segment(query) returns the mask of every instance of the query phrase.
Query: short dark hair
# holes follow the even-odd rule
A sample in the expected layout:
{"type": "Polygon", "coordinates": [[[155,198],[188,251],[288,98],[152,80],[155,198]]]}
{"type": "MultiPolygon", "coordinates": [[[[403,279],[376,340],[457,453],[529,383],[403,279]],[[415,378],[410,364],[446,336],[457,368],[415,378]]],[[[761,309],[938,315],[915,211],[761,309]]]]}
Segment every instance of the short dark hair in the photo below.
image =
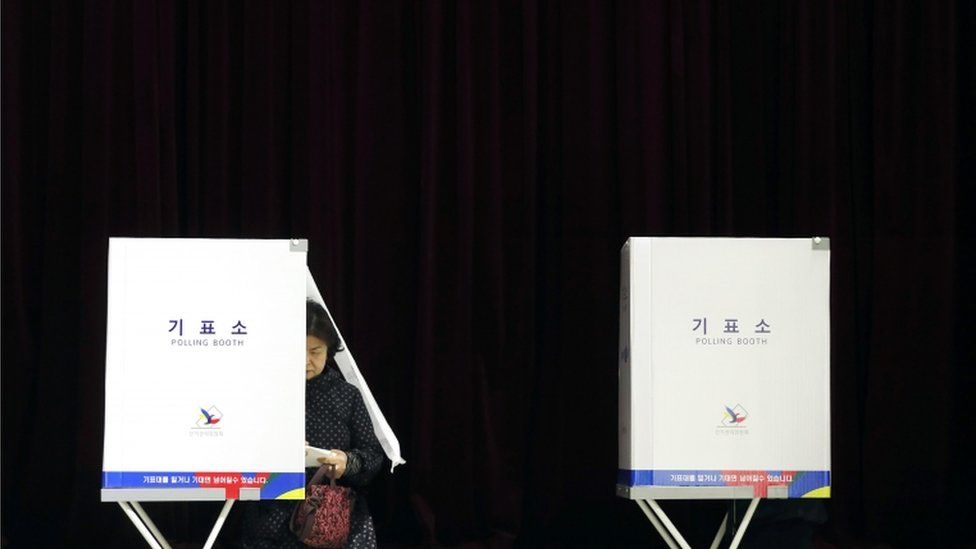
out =
{"type": "Polygon", "coordinates": [[[325,342],[328,348],[327,362],[332,361],[336,353],[343,350],[338,333],[329,316],[322,305],[312,300],[306,300],[306,334],[317,338],[325,342]]]}

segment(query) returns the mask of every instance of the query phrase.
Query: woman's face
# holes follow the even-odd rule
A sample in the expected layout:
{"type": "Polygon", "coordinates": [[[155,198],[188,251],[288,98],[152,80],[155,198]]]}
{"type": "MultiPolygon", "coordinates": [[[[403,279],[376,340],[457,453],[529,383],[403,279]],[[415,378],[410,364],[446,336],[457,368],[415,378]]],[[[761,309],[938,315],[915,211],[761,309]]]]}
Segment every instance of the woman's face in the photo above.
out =
{"type": "Polygon", "coordinates": [[[328,354],[328,347],[326,343],[320,339],[311,335],[307,335],[306,360],[306,380],[310,380],[323,372],[328,354]]]}

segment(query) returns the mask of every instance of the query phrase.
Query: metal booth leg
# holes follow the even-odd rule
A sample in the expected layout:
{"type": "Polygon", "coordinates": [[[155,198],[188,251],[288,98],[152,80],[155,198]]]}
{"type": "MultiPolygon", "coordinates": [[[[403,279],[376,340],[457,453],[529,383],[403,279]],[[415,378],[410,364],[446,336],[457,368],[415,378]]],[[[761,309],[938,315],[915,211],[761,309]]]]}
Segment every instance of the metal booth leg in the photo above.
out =
{"type": "Polygon", "coordinates": [[[163,549],[162,547],[149,531],[128,502],[124,501],[118,501],[119,505],[130,520],[144,538],[150,547],[154,549],[163,549]]]}
{"type": "Polygon", "coordinates": [[[655,500],[651,499],[646,501],[647,503],[670,533],[679,546],[683,549],[690,549],[690,545],[686,541],[672,522],[667,516],[663,510],[655,500]]]}
{"type": "Polygon", "coordinates": [[[672,538],[662,523],[650,508],[645,500],[637,499],[636,502],[641,509],[658,532],[670,549],[679,549],[679,547],[672,538]]]}
{"type": "Polygon", "coordinates": [[[133,501],[130,503],[140,518],[148,528],[155,538],[164,549],[172,549],[154,523],[145,511],[144,511],[139,502],[133,501]]]}
{"type": "Polygon", "coordinates": [[[204,546],[204,549],[212,549],[218,535],[226,519],[235,500],[229,498],[225,503],[204,546]]]}
{"type": "Polygon", "coordinates": [[[730,549],[737,549],[744,535],[747,528],[758,505],[761,498],[753,498],[746,512],[742,522],[739,526],[737,530],[730,546],[730,549]]]}
{"type": "Polygon", "coordinates": [[[718,549],[724,536],[726,531],[729,518],[729,513],[726,513],[720,526],[715,536],[711,545],[710,544],[710,549],[718,549]]]}

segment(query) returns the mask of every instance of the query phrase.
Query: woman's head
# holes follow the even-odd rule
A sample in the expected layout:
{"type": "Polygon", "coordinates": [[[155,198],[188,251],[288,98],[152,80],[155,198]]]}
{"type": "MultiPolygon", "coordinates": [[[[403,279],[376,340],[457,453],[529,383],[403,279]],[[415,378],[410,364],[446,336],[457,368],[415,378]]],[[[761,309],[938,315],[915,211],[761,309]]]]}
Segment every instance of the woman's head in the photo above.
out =
{"type": "Polygon", "coordinates": [[[331,361],[337,352],[342,350],[338,334],[323,306],[309,299],[306,303],[306,379],[310,379],[322,373],[327,363],[331,361]]]}

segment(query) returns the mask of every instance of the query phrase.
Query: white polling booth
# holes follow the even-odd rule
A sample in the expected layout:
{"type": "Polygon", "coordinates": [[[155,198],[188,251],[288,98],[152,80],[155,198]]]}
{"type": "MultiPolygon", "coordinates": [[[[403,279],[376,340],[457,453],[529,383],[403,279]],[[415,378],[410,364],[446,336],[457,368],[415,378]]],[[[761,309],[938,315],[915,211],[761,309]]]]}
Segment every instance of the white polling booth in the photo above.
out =
{"type": "MultiPolygon", "coordinates": [[[[656,501],[664,499],[752,499],[732,546],[737,546],[761,498],[824,498],[830,495],[830,382],[829,238],[629,238],[622,248],[619,365],[619,443],[618,496],[636,500],[670,547],[689,547],[656,501]]],[[[711,547],[717,547],[729,519],[727,515],[711,547]]]]}
{"type": "MultiPolygon", "coordinates": [[[[109,245],[105,407],[102,501],[118,502],[151,547],[169,547],[139,502],[217,500],[226,502],[205,546],[212,546],[234,500],[240,499],[304,499],[305,351],[306,298],[326,305],[306,266],[307,241],[155,238],[110,238],[109,245]]],[[[344,376],[362,392],[377,434],[394,466],[402,462],[398,441],[379,410],[347,347],[340,361],[344,376]]]]}

